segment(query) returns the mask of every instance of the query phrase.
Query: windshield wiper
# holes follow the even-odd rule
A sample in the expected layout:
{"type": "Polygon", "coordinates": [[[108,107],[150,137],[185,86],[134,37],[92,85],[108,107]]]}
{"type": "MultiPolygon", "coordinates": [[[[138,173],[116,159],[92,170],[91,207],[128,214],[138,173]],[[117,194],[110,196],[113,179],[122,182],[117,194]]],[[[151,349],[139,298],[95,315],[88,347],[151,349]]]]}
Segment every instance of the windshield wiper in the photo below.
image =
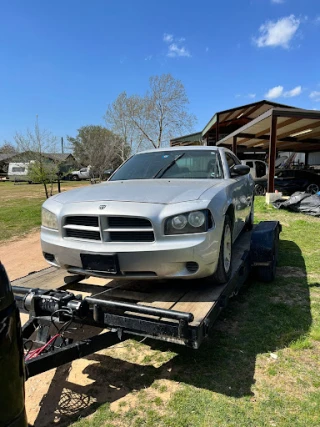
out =
{"type": "Polygon", "coordinates": [[[179,155],[174,159],[166,166],[161,168],[153,177],[153,179],[157,178],[161,178],[167,170],[169,170],[176,162],[178,160],[184,156],[186,154],[184,153],[183,153],[179,155]]]}

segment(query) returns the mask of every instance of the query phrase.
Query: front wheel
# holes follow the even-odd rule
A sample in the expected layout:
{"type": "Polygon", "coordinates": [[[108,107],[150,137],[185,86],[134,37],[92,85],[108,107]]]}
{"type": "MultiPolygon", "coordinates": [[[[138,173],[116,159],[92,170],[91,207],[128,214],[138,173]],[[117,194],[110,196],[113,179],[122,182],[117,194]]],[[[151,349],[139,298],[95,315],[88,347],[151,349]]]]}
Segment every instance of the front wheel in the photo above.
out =
{"type": "Polygon", "coordinates": [[[74,181],[79,181],[79,177],[76,175],[72,175],[71,180],[74,181]]]}
{"type": "Polygon", "coordinates": [[[213,279],[215,283],[220,284],[226,283],[230,279],[232,270],[232,222],[228,214],[225,219],[221,242],[220,249],[218,264],[217,270],[213,275],[213,279]]]}
{"type": "Polygon", "coordinates": [[[255,195],[258,196],[264,196],[266,192],[266,191],[264,186],[260,184],[256,184],[255,187],[255,195]]]}

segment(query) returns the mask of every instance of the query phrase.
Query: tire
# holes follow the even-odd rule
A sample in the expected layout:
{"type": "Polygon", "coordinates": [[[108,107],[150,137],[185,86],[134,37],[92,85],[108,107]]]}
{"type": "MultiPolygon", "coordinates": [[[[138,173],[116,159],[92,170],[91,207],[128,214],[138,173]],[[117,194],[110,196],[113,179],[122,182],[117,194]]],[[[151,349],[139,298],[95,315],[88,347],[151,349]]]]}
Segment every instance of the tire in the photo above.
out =
{"type": "Polygon", "coordinates": [[[255,184],[255,195],[258,196],[264,196],[266,192],[266,191],[263,185],[259,184],[255,184]]]}
{"type": "Polygon", "coordinates": [[[253,229],[254,221],[254,199],[253,197],[252,204],[250,214],[248,220],[245,225],[245,230],[247,231],[251,231],[253,229]]]}
{"type": "Polygon", "coordinates": [[[319,186],[317,184],[313,183],[312,183],[307,187],[306,192],[311,194],[315,194],[319,192],[319,186]]]}
{"type": "Polygon", "coordinates": [[[217,284],[224,284],[230,279],[232,270],[232,222],[229,216],[226,214],[224,225],[221,241],[219,257],[217,269],[213,276],[213,281],[217,284]],[[227,255],[226,251],[230,252],[227,255]]]}
{"type": "Polygon", "coordinates": [[[74,181],[79,181],[79,177],[76,175],[72,175],[71,180],[74,181]]]}

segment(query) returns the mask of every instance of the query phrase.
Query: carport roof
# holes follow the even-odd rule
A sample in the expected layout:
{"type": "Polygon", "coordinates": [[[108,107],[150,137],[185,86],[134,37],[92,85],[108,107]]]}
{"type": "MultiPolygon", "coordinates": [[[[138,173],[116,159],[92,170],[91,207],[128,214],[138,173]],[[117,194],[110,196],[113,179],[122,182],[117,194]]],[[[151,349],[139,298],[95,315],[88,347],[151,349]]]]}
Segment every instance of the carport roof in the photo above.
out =
{"type": "Polygon", "coordinates": [[[217,145],[243,146],[249,148],[254,148],[265,149],[269,147],[272,117],[276,117],[276,148],[282,151],[303,152],[320,151],[320,111],[309,110],[290,108],[273,108],[268,110],[256,118],[217,142],[217,145]]]}
{"type": "Polygon", "coordinates": [[[269,110],[275,107],[282,107],[290,109],[295,109],[295,107],[277,103],[270,101],[266,100],[256,101],[256,102],[240,106],[230,109],[218,112],[212,117],[205,127],[202,132],[202,137],[209,131],[216,126],[217,120],[220,125],[229,123],[230,122],[239,121],[241,118],[241,121],[250,121],[254,119],[269,110]]]}

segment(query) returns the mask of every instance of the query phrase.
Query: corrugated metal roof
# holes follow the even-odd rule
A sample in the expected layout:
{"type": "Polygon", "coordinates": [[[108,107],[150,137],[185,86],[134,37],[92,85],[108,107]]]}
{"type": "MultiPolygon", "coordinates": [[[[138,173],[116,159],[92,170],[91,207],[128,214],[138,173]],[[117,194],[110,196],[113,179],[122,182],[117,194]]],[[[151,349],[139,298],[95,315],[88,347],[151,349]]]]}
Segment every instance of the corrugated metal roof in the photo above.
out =
{"type": "MultiPolygon", "coordinates": [[[[75,160],[74,156],[70,153],[43,153],[43,157],[44,156],[53,160],[61,161],[65,161],[66,160],[70,157],[70,159],[75,160]]],[[[32,155],[32,152],[23,152],[24,153],[4,154],[0,154],[0,161],[10,160],[12,158],[17,158],[22,157],[28,153],[29,156],[32,155]]]]}
{"type": "Polygon", "coordinates": [[[320,151],[320,113],[312,110],[281,108],[273,108],[230,134],[218,142],[217,145],[232,145],[234,136],[237,138],[236,144],[250,148],[268,148],[270,137],[271,115],[277,116],[277,149],[281,150],[298,151],[320,151]]]}
{"type": "Polygon", "coordinates": [[[202,132],[203,137],[216,123],[219,116],[219,125],[221,125],[225,122],[233,120],[241,119],[245,119],[252,120],[272,108],[277,107],[291,108],[294,109],[295,107],[277,103],[270,101],[266,100],[263,100],[237,107],[219,112],[214,115],[205,127],[202,132]]]}
{"type": "Polygon", "coordinates": [[[17,154],[0,154],[0,161],[2,161],[10,158],[15,156],[17,154]]]}
{"type": "Polygon", "coordinates": [[[175,138],[170,141],[170,145],[173,146],[181,145],[182,144],[186,145],[190,145],[193,143],[202,143],[202,132],[199,132],[187,135],[186,135],[176,138],[175,138]]]}

